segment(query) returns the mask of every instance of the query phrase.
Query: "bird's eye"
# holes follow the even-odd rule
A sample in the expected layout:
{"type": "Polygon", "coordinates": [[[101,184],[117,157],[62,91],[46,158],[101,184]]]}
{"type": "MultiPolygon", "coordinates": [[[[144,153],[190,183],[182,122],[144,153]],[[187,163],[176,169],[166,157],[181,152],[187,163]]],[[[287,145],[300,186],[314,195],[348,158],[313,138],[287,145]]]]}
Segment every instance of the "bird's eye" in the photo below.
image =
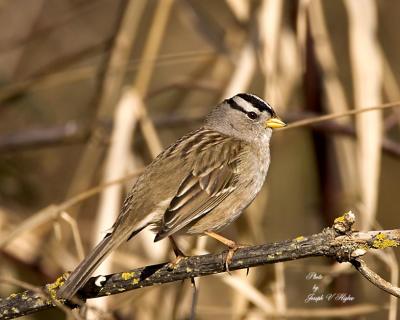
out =
{"type": "Polygon", "coordinates": [[[248,112],[247,115],[250,119],[254,120],[258,118],[258,115],[254,112],[248,112]]]}

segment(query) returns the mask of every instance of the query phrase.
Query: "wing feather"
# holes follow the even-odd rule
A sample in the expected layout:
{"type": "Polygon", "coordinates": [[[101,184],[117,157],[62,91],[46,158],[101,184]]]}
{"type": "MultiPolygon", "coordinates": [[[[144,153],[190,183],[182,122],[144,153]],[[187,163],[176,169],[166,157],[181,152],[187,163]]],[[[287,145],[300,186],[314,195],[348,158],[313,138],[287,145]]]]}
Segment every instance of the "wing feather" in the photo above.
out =
{"type": "Polygon", "coordinates": [[[238,176],[241,154],[243,150],[241,142],[228,137],[224,139],[220,139],[218,145],[214,144],[212,150],[204,148],[198,154],[193,164],[193,169],[182,182],[164,215],[164,217],[161,228],[155,239],[159,240],[178,231],[198,219],[212,211],[237,188],[238,176]]]}

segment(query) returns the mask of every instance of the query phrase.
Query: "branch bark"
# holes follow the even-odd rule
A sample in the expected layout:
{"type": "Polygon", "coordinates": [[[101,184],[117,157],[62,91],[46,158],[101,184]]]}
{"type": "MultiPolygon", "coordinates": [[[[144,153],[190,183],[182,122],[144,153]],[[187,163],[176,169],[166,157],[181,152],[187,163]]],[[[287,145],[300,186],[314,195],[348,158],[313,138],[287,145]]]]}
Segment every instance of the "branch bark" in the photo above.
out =
{"type": "MultiPolygon", "coordinates": [[[[355,219],[353,213],[349,212],[336,219],[333,226],[325,229],[320,233],[305,237],[301,236],[294,239],[273,243],[241,248],[237,250],[230,266],[230,270],[244,269],[256,266],[312,257],[323,256],[330,257],[342,262],[351,262],[361,274],[378,287],[400,298],[400,289],[393,286],[386,281],[382,286],[382,279],[367,268],[364,262],[360,263],[360,256],[364,255],[369,249],[381,249],[400,246],[400,229],[392,230],[361,232],[355,232],[351,229],[355,219]]],[[[138,268],[125,272],[93,277],[79,292],[79,297],[83,300],[116,294],[135,289],[219,273],[225,272],[225,259],[228,251],[220,253],[186,257],[172,268],[169,263],[165,263],[138,268]]],[[[56,299],[57,289],[64,283],[66,274],[52,283],[40,288],[12,294],[8,297],[0,300],[0,319],[11,319],[55,307],[61,304],[67,305],[73,308],[79,305],[66,301],[56,299]]]]}

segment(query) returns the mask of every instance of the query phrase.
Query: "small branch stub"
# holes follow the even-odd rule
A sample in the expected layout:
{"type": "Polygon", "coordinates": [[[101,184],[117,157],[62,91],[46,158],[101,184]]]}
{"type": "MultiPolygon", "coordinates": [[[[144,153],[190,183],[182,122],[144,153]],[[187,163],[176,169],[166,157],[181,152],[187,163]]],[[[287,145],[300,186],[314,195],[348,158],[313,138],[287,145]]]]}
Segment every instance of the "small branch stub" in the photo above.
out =
{"type": "Polygon", "coordinates": [[[348,233],[352,231],[352,227],[355,222],[355,215],[352,211],[348,211],[343,215],[339,217],[334,220],[333,228],[336,232],[340,234],[344,234],[348,233]]]}

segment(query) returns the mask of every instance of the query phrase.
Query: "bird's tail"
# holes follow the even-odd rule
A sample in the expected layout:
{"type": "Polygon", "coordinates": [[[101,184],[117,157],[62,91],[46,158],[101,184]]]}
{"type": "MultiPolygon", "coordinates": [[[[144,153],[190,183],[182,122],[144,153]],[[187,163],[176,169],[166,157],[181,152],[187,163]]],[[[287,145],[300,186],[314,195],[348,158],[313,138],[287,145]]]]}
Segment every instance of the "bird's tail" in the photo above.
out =
{"type": "Polygon", "coordinates": [[[70,275],[65,282],[60,288],[57,293],[57,298],[67,299],[67,300],[72,298],[82,286],[84,286],[91,276],[94,271],[113,249],[121,244],[125,239],[120,237],[115,237],[111,234],[105,237],[90,253],[75,269],[70,275]]]}

